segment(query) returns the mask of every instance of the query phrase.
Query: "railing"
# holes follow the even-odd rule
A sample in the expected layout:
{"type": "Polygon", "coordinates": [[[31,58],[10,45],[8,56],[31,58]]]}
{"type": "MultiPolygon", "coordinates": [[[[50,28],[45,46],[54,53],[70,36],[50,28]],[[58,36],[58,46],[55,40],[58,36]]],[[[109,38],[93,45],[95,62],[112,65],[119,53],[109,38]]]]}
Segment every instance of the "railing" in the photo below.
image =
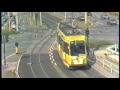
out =
{"type": "Polygon", "coordinates": [[[104,58],[103,58],[100,56],[96,56],[96,62],[101,65],[101,66],[109,71],[113,74],[116,74],[114,73],[119,74],[119,65],[120,64],[116,65],[109,61],[104,58]]]}

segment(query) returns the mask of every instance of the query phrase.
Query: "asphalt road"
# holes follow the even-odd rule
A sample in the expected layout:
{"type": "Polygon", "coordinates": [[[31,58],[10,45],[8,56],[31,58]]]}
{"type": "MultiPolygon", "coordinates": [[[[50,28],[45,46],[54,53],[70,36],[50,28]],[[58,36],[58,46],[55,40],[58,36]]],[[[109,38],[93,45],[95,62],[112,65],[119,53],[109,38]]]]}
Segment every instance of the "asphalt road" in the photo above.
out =
{"type": "Polygon", "coordinates": [[[19,65],[19,69],[18,71],[20,72],[18,72],[21,78],[30,78],[28,77],[35,78],[54,78],[61,77],[59,73],[56,71],[54,67],[51,63],[49,57],[49,52],[48,54],[50,46],[54,41],[55,37],[52,37],[52,39],[49,38],[52,36],[48,37],[48,41],[49,40],[41,49],[41,52],[40,50],[39,50],[42,45],[41,43],[39,44],[38,45],[36,49],[35,47],[35,51],[34,49],[32,56],[31,54],[31,58],[30,60],[28,55],[27,57],[28,54],[26,54],[23,56],[19,65]],[[31,74],[33,75],[28,75],[31,74]],[[38,52],[40,51],[40,53],[38,52]]]}
{"type": "MultiPolygon", "coordinates": [[[[50,51],[51,49],[52,44],[55,42],[56,37],[54,34],[51,39],[50,37],[49,40],[46,44],[45,42],[45,44],[40,50],[38,49],[42,46],[40,44],[39,47],[36,48],[37,52],[33,54],[32,55],[30,60],[29,57],[30,59],[29,55],[25,54],[25,56],[23,56],[21,62],[20,60],[19,69],[19,74],[21,78],[102,78],[100,77],[104,78],[106,77],[97,72],[89,66],[88,67],[87,69],[79,68],[77,71],[77,69],[74,71],[68,70],[68,69],[64,67],[63,63],[62,63],[60,58],[57,53],[55,47],[53,51],[50,51]],[[53,55],[54,61],[51,60],[53,59],[50,59],[53,55]],[[50,57],[49,53],[52,53],[52,56],[50,57]]],[[[57,21],[61,20],[54,17],[48,15],[44,13],[45,14],[41,14],[45,17],[43,17],[43,21],[49,25],[53,30],[56,30],[56,26],[55,21],[57,21]]]]}
{"type": "MultiPolygon", "coordinates": [[[[119,25],[115,26],[108,26],[107,24],[107,20],[102,20],[101,17],[101,15],[104,13],[94,12],[92,18],[91,16],[91,20],[95,21],[93,20],[95,19],[96,20],[95,24],[96,28],[90,30],[90,40],[104,40],[112,42],[114,44],[119,44],[119,25]]],[[[118,17],[116,16],[110,16],[110,18],[118,20],[118,17]]]]}

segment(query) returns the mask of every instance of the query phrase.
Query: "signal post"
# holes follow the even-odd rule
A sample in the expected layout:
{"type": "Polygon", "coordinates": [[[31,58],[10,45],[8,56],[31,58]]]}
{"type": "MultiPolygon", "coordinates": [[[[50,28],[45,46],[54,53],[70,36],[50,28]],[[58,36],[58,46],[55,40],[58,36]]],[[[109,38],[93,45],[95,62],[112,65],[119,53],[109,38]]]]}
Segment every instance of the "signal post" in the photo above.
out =
{"type": "Polygon", "coordinates": [[[87,39],[87,53],[89,57],[89,31],[88,27],[85,31],[85,32],[87,39]]]}
{"type": "Polygon", "coordinates": [[[19,48],[18,47],[19,43],[17,42],[15,43],[16,49],[16,54],[19,54],[19,48]]]}

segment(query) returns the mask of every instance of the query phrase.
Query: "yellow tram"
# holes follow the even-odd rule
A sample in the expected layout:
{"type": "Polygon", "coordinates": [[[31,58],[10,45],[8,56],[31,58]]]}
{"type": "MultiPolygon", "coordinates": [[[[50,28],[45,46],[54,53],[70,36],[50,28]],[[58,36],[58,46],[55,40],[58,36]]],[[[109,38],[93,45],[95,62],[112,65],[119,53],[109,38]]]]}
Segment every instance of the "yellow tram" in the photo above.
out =
{"type": "Polygon", "coordinates": [[[65,22],[61,22],[58,24],[57,33],[57,51],[65,66],[66,66],[70,69],[72,69],[72,67],[74,67],[87,66],[88,56],[87,57],[86,43],[87,37],[80,32],[76,29],[74,28],[70,25],[65,22]]]}

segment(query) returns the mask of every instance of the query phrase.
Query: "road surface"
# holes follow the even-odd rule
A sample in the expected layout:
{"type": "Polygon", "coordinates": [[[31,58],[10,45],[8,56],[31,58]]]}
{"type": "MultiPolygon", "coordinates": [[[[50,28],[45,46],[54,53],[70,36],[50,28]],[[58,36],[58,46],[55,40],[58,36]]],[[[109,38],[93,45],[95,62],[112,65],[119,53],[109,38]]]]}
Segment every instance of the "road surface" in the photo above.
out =
{"type": "MultiPolygon", "coordinates": [[[[31,58],[30,60],[30,56],[28,52],[28,54],[24,54],[24,55],[21,60],[19,64],[19,67],[18,72],[20,77],[23,78],[106,78],[105,76],[99,73],[89,66],[88,67],[87,69],[79,68],[77,71],[77,69],[74,71],[68,70],[68,69],[64,67],[63,63],[62,63],[60,58],[56,51],[55,44],[54,45],[52,44],[55,43],[56,37],[56,35],[52,35],[54,36],[48,37],[49,40],[48,41],[44,43],[37,46],[39,47],[35,48],[36,52],[32,53],[31,58]],[[52,51],[51,47],[52,48],[51,46],[53,45],[54,47],[52,51]],[[55,60],[53,60],[49,58],[53,58],[55,60]],[[52,53],[51,55],[50,57],[50,53],[52,53]],[[41,47],[42,44],[42,48],[41,47]]],[[[52,31],[55,31],[57,26],[55,22],[59,22],[57,21],[61,20],[56,18],[43,13],[43,18],[44,22],[48,24],[50,26],[48,27],[54,30],[52,31]]]]}

